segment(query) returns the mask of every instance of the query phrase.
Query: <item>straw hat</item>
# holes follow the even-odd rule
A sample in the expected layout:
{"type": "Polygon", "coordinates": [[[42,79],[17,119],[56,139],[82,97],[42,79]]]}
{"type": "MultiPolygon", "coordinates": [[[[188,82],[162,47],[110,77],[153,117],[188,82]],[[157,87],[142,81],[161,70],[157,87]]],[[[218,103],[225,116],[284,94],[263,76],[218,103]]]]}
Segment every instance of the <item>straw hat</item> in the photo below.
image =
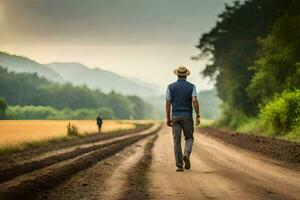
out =
{"type": "Polygon", "coordinates": [[[173,71],[175,75],[184,76],[186,76],[190,75],[190,71],[185,67],[184,66],[180,66],[177,68],[173,70],[175,71],[173,71]]]}

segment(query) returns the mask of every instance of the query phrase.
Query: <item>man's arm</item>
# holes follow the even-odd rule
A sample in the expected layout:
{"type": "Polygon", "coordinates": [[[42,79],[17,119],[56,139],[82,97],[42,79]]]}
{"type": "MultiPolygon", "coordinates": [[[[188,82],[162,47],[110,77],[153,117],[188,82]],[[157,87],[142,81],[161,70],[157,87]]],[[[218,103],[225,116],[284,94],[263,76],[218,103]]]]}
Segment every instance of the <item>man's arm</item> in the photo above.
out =
{"type": "Polygon", "coordinates": [[[196,117],[196,125],[199,125],[200,123],[200,117],[199,108],[199,104],[197,98],[197,94],[195,85],[193,85],[192,100],[192,102],[195,112],[197,116],[196,117]]]}
{"type": "Polygon", "coordinates": [[[167,123],[168,126],[171,126],[171,115],[170,117],[171,113],[170,111],[171,109],[171,102],[167,100],[166,101],[165,107],[166,111],[167,123]]]}
{"type": "Polygon", "coordinates": [[[200,117],[199,108],[199,104],[196,96],[193,96],[192,99],[193,106],[196,114],[197,115],[196,118],[196,125],[199,125],[200,123],[200,117]]]}
{"type": "Polygon", "coordinates": [[[166,110],[167,124],[169,126],[173,125],[171,123],[171,93],[169,89],[169,87],[168,85],[166,92],[166,98],[165,96],[166,101],[165,108],[166,110]]]}

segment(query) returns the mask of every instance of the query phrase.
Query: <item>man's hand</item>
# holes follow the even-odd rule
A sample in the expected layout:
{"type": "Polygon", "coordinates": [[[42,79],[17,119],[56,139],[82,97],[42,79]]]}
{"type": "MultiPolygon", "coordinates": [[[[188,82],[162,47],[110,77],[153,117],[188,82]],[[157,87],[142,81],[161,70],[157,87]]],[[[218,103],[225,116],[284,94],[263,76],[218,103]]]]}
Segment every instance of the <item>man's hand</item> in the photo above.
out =
{"type": "Polygon", "coordinates": [[[172,120],[167,120],[167,125],[170,127],[172,127],[172,120]]]}
{"type": "Polygon", "coordinates": [[[197,127],[200,123],[200,117],[196,117],[196,125],[197,127]]]}

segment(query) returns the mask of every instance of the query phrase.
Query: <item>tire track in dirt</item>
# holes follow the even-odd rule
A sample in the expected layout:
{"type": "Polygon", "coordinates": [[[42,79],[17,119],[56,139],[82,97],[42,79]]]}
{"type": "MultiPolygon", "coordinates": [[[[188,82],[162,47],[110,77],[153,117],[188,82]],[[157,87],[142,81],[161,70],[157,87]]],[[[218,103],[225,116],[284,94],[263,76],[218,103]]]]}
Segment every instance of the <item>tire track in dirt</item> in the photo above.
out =
{"type": "Polygon", "coordinates": [[[110,178],[105,181],[104,186],[99,192],[101,193],[101,199],[119,200],[120,199],[128,199],[132,200],[137,199],[148,199],[149,195],[149,191],[150,181],[148,178],[148,172],[150,167],[152,163],[152,148],[158,136],[156,133],[155,135],[145,139],[139,143],[139,148],[133,154],[128,157],[115,169],[110,178]]]}
{"type": "Polygon", "coordinates": [[[146,146],[144,150],[144,155],[134,168],[131,169],[128,174],[129,174],[127,182],[128,187],[122,195],[122,200],[128,200],[141,199],[145,200],[149,199],[150,196],[149,191],[150,181],[148,177],[148,173],[152,162],[152,149],[156,140],[157,140],[158,136],[157,134],[156,136],[149,141],[146,146]]]}
{"type": "MultiPolygon", "coordinates": [[[[87,200],[112,199],[112,195],[104,196],[106,192],[106,194],[110,192],[114,194],[112,190],[116,190],[118,188],[122,188],[127,179],[127,174],[122,172],[120,169],[124,168],[131,169],[124,165],[129,162],[127,160],[139,160],[135,155],[140,152],[143,156],[143,151],[145,144],[149,139],[156,135],[152,135],[126,147],[121,151],[114,155],[102,160],[86,170],[83,170],[77,173],[68,180],[56,187],[52,190],[44,193],[39,194],[39,199],[58,200],[87,200]],[[121,180],[117,177],[113,176],[116,172],[119,174],[123,174],[123,179],[121,180]],[[108,185],[108,181],[112,179],[119,182],[114,182],[110,185],[108,185]]],[[[131,167],[132,167],[136,164],[132,164],[131,167]]]]}
{"type": "Polygon", "coordinates": [[[8,169],[6,169],[0,170],[0,183],[4,182],[13,178],[21,175],[27,173],[46,167],[66,160],[74,158],[86,153],[94,151],[98,149],[102,148],[116,144],[120,142],[119,140],[122,140],[132,136],[132,134],[128,134],[130,135],[122,136],[118,137],[109,142],[103,144],[106,141],[102,141],[102,144],[92,143],[87,147],[83,148],[79,147],[74,147],[73,150],[65,153],[57,154],[45,158],[40,160],[36,160],[31,162],[27,162],[23,164],[17,165],[8,169]]]}
{"type": "Polygon", "coordinates": [[[30,149],[26,149],[19,152],[11,152],[0,155],[0,169],[3,170],[14,167],[21,164],[29,161],[40,160],[46,157],[57,154],[57,152],[66,150],[65,149],[83,145],[92,143],[100,141],[103,141],[132,134],[135,134],[149,129],[156,125],[152,124],[145,125],[138,125],[138,127],[134,129],[125,131],[112,133],[108,134],[92,134],[87,136],[76,138],[71,138],[65,141],[56,141],[47,143],[41,147],[30,149]]]}
{"type": "Polygon", "coordinates": [[[6,188],[1,188],[0,195],[0,199],[25,199],[23,198],[29,199],[36,198],[39,194],[52,189],[63,182],[71,177],[76,173],[82,170],[84,170],[92,166],[98,162],[115,154],[120,151],[126,147],[148,136],[152,135],[158,131],[160,127],[154,130],[147,134],[139,135],[128,138],[122,141],[119,141],[114,143],[93,151],[82,157],[69,163],[65,163],[62,167],[54,171],[49,170],[49,172],[41,176],[37,176],[30,180],[26,180],[15,186],[6,188]]]}

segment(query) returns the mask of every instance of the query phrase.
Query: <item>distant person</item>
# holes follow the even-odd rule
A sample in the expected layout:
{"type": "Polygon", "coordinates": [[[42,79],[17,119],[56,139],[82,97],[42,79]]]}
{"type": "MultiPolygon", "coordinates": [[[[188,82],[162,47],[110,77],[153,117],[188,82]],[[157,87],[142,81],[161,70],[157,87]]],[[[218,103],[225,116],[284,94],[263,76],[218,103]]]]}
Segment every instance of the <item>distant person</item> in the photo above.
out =
{"type": "Polygon", "coordinates": [[[196,113],[196,125],[200,124],[199,104],[198,103],[196,89],[195,85],[191,83],[186,80],[187,76],[190,75],[190,71],[185,67],[179,67],[173,71],[176,76],[177,74],[178,80],[170,85],[168,85],[166,93],[166,107],[167,125],[172,127],[172,132],[173,136],[175,159],[177,168],[176,171],[181,172],[183,171],[183,161],[185,164],[185,169],[190,169],[191,165],[190,160],[190,155],[192,151],[193,142],[194,140],[193,135],[194,131],[193,112],[193,106],[196,113]],[[182,155],[181,140],[181,135],[182,129],[184,134],[185,140],[185,146],[184,155],[182,155]]]}
{"type": "Polygon", "coordinates": [[[96,120],[97,121],[98,131],[100,134],[101,132],[103,121],[101,113],[99,113],[99,115],[96,120]]]}

